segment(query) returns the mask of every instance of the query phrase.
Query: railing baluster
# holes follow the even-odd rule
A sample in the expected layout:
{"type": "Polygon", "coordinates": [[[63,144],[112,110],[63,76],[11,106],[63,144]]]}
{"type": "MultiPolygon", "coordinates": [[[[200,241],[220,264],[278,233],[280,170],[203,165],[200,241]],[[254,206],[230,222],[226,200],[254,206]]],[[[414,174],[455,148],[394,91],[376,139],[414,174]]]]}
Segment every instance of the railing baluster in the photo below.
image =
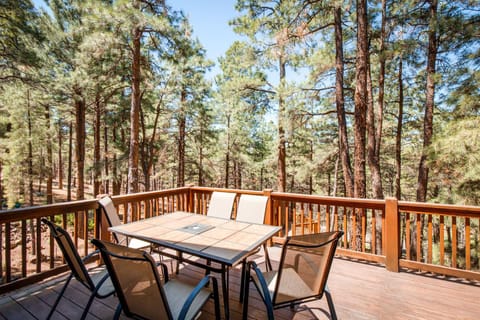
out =
{"type": "Polygon", "coordinates": [[[417,214],[416,217],[416,251],[417,261],[420,262],[422,257],[422,252],[421,248],[422,242],[422,237],[421,220],[422,216],[419,214],[417,214]]]}
{"type": "Polygon", "coordinates": [[[411,240],[410,242],[411,236],[411,216],[409,212],[407,212],[406,215],[406,233],[405,237],[406,247],[406,258],[407,260],[411,260],[411,240]]]}
{"type": "Polygon", "coordinates": [[[27,271],[27,267],[26,263],[27,257],[27,246],[26,235],[27,223],[26,219],[23,219],[21,223],[21,255],[22,259],[21,264],[21,273],[22,277],[26,277],[27,271]]]}
{"type": "Polygon", "coordinates": [[[440,258],[439,264],[442,266],[446,265],[445,264],[445,228],[444,219],[445,219],[443,215],[440,215],[439,220],[440,218],[439,233],[439,247],[440,255],[439,260],[440,258]]]}
{"type": "MultiPolygon", "coordinates": [[[[53,269],[54,267],[54,240],[52,236],[50,234],[49,237],[49,246],[50,264],[50,269],[53,269]]],[[[50,221],[55,221],[53,215],[50,216],[50,221]]]]}
{"type": "Polygon", "coordinates": [[[6,283],[11,282],[11,231],[11,223],[7,222],[5,226],[5,253],[6,273],[5,278],[6,276],[6,283]]]}
{"type": "Polygon", "coordinates": [[[433,233],[432,218],[433,220],[432,214],[429,214],[428,217],[427,239],[427,263],[432,263],[432,254],[433,240],[432,242],[433,233]]]}
{"type": "Polygon", "coordinates": [[[465,218],[465,256],[466,270],[471,270],[471,248],[470,235],[471,231],[470,218],[466,217],[468,218],[465,218]]]}
{"type": "Polygon", "coordinates": [[[81,213],[84,215],[84,219],[83,220],[84,224],[83,228],[84,232],[83,236],[84,242],[84,256],[88,255],[88,247],[89,241],[88,236],[89,216],[88,211],[85,210],[81,213]]]}
{"type": "Polygon", "coordinates": [[[452,258],[451,256],[452,262],[452,267],[455,268],[457,267],[457,228],[456,217],[452,217],[452,241],[451,245],[452,249],[452,258]]]}
{"type": "Polygon", "coordinates": [[[0,277],[2,280],[0,283],[3,282],[4,275],[3,274],[3,256],[4,258],[3,251],[3,242],[4,244],[3,238],[5,234],[3,231],[4,226],[0,222],[0,277]]]}
{"type": "Polygon", "coordinates": [[[365,252],[366,248],[366,220],[367,212],[363,207],[361,210],[360,208],[361,216],[361,232],[362,246],[361,251],[364,252],[365,252]]]}
{"type": "Polygon", "coordinates": [[[40,218],[36,218],[35,221],[36,221],[35,225],[36,229],[36,254],[35,252],[36,258],[36,273],[40,273],[42,268],[42,250],[41,252],[42,246],[42,241],[41,226],[41,222],[40,218]]]}

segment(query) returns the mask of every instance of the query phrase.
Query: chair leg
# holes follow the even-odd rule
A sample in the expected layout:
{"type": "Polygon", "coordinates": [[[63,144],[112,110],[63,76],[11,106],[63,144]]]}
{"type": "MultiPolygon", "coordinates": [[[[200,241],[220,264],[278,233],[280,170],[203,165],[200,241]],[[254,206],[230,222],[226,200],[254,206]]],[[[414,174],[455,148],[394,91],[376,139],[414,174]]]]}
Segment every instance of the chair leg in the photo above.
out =
{"type": "Polygon", "coordinates": [[[334,306],[332,297],[329,291],[327,285],[324,292],[327,300],[327,301],[331,317],[332,320],[336,320],[337,318],[334,306]]]}
{"type": "Polygon", "coordinates": [[[270,261],[267,248],[267,244],[265,242],[263,245],[264,250],[265,260],[266,271],[270,271],[272,270],[272,266],[270,261]]]}
{"type": "Polygon", "coordinates": [[[90,296],[86,306],[84,309],[84,310],[80,319],[83,320],[85,319],[88,314],[88,312],[93,301],[96,295],[97,291],[98,290],[94,290],[90,296]]]}
{"type": "Polygon", "coordinates": [[[73,277],[73,274],[70,274],[67,279],[63,287],[56,300],[49,313],[47,317],[47,320],[50,319],[54,312],[58,304],[66,289],[69,283],[73,277]]]}
{"type": "Polygon", "coordinates": [[[122,307],[120,303],[119,303],[116,309],[114,316],[114,320],[118,320],[120,317],[122,311],[122,307]]]}
{"type": "Polygon", "coordinates": [[[215,318],[216,320],[220,320],[221,319],[220,310],[220,305],[218,285],[216,278],[212,278],[213,293],[214,299],[215,314],[215,318]]]}
{"type": "Polygon", "coordinates": [[[241,279],[240,290],[240,294],[239,299],[240,303],[242,303],[244,299],[245,289],[244,291],[245,286],[246,276],[246,261],[245,258],[242,262],[241,273],[241,279]]]}
{"type": "Polygon", "coordinates": [[[245,281],[244,287],[243,297],[243,307],[242,316],[242,320],[247,320],[248,307],[249,291],[249,282],[250,284],[249,278],[247,278],[243,281],[245,281]]]}

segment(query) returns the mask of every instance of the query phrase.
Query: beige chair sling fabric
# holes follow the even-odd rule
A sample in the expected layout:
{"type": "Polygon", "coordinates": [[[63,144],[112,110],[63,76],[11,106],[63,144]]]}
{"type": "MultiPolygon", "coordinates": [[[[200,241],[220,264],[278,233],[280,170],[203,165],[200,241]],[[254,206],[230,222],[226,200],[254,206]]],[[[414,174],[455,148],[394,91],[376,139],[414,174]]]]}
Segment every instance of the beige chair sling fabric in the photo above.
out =
{"type": "MultiPolygon", "coordinates": [[[[332,298],[327,286],[327,281],[337,244],[343,232],[338,231],[336,232],[328,232],[305,235],[292,236],[287,238],[282,249],[282,254],[278,270],[263,272],[253,263],[251,263],[254,272],[251,273],[251,279],[260,293],[267,307],[269,318],[273,317],[273,309],[279,308],[317,299],[321,299],[325,292],[332,319],[336,319],[336,316],[332,298]]],[[[248,306],[248,286],[247,284],[244,309],[244,314],[248,306]]]]}
{"type": "Polygon", "coordinates": [[[233,205],[236,195],[235,193],[221,192],[214,191],[211,196],[209,203],[207,212],[207,216],[228,219],[232,218],[231,217],[233,205]]]}
{"type": "MultiPolygon", "coordinates": [[[[91,241],[99,248],[111,277],[121,304],[121,309],[117,309],[116,320],[120,315],[122,309],[126,315],[148,319],[195,319],[203,306],[212,295],[212,291],[204,287],[212,277],[204,278],[196,287],[173,279],[169,280],[166,266],[162,264],[162,275],[158,272],[157,265],[153,259],[148,253],[135,249],[99,240],[91,241]],[[195,295],[191,294],[196,291],[195,295]]],[[[213,286],[215,305],[215,312],[218,318],[219,310],[217,280],[213,280],[213,286]]]]}
{"type": "MultiPolygon", "coordinates": [[[[83,313],[80,319],[85,319],[87,315],[94,298],[106,298],[114,293],[113,285],[106,269],[88,271],[82,259],[78,253],[68,232],[45,218],[41,218],[42,222],[48,226],[52,235],[60,249],[67,264],[71,268],[71,273],[68,277],[61,291],[53,305],[47,318],[50,319],[62,297],[72,278],[75,278],[91,292],[89,299],[85,306],[83,313]]],[[[99,252],[94,252],[83,259],[90,259],[88,258],[99,252]]]]}
{"type": "Polygon", "coordinates": [[[252,223],[262,224],[264,223],[267,201],[268,203],[268,197],[264,196],[250,195],[245,194],[240,196],[240,199],[238,204],[236,217],[236,221],[252,223]]]}
{"type": "MultiPolygon", "coordinates": [[[[101,198],[98,202],[103,209],[106,215],[107,220],[110,226],[117,226],[122,223],[115,207],[112,200],[109,196],[104,196],[106,197],[101,198]]],[[[147,248],[152,245],[148,242],[133,238],[128,239],[123,235],[112,233],[117,243],[127,245],[128,243],[128,247],[138,249],[147,248]]]]}

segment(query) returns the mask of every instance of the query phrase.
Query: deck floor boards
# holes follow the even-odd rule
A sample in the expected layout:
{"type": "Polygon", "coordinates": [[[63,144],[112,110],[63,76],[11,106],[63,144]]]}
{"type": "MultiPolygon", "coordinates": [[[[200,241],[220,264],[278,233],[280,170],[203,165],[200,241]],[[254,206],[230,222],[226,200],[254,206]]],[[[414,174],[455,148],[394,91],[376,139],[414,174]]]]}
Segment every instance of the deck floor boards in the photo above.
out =
{"type": "MultiPolygon", "coordinates": [[[[333,297],[337,313],[338,319],[356,319],[361,320],[382,319],[480,319],[480,283],[456,281],[409,272],[392,273],[379,266],[336,258],[333,264],[328,284],[333,297]]],[[[0,319],[11,320],[22,319],[45,319],[64,283],[65,275],[8,294],[0,297],[0,319]]],[[[79,319],[83,306],[88,301],[88,291],[75,280],[72,280],[52,319],[79,319]]],[[[302,305],[293,310],[286,308],[275,310],[275,319],[284,320],[329,319],[327,302],[324,299],[302,305]]],[[[102,319],[112,319],[118,302],[117,298],[113,296],[106,299],[95,299],[87,319],[97,320],[102,319]]],[[[236,268],[230,272],[230,299],[231,319],[242,319],[242,305],[239,301],[240,269],[236,268]]],[[[266,319],[266,313],[262,300],[252,285],[250,291],[248,319],[266,319]]],[[[182,265],[179,275],[172,275],[182,280],[194,283],[203,277],[205,271],[188,265],[182,265]]],[[[199,320],[215,319],[213,302],[209,301],[203,310],[199,320]]],[[[270,248],[271,260],[277,259],[279,254],[278,248],[270,248]]],[[[173,268],[174,264],[167,261],[167,265],[173,268]]]]}

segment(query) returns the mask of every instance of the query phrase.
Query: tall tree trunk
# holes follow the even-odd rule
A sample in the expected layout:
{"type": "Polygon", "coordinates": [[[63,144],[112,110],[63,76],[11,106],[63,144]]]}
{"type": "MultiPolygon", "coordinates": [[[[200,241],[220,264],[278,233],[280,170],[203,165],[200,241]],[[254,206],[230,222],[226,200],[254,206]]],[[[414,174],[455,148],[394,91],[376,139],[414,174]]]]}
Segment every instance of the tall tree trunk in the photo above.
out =
{"type": "Polygon", "coordinates": [[[280,82],[280,89],[278,93],[279,97],[278,116],[278,129],[279,143],[278,147],[277,178],[277,187],[279,192],[286,192],[286,144],[285,129],[284,127],[286,122],[285,119],[286,108],[283,96],[283,89],[285,81],[286,73],[286,63],[283,56],[283,49],[282,47],[279,60],[280,82]]]}
{"type": "Polygon", "coordinates": [[[58,125],[59,126],[58,133],[58,187],[61,191],[63,188],[63,159],[62,155],[63,135],[63,124],[61,119],[60,118],[58,125]]]}
{"type": "MultiPolygon", "coordinates": [[[[3,210],[3,194],[4,194],[2,181],[3,181],[2,171],[3,167],[2,161],[0,159],[0,210],[3,210]]],[[[1,267],[0,269],[1,271],[1,267]]]]}
{"type": "Polygon", "coordinates": [[[383,124],[384,102],[385,80],[385,75],[386,55],[385,44],[387,37],[386,23],[387,19],[387,11],[386,0],[382,0],[382,16],[381,33],[380,46],[379,69],[379,77],[378,81],[379,85],[378,97],[376,115],[377,122],[375,138],[375,151],[374,158],[375,156],[375,161],[378,165],[378,176],[377,178],[379,182],[378,189],[374,190],[374,196],[380,199],[384,198],[383,190],[380,167],[380,154],[383,131],[383,124]]]}
{"type": "Polygon", "coordinates": [[[95,105],[94,109],[95,111],[94,134],[94,148],[93,163],[94,161],[93,168],[93,196],[96,197],[100,193],[101,175],[101,155],[100,151],[101,147],[100,148],[101,132],[101,106],[100,95],[98,92],[95,99],[95,105]]]}
{"type": "Polygon", "coordinates": [[[227,188],[229,187],[229,182],[230,162],[230,116],[231,115],[227,114],[227,148],[225,158],[225,182],[224,187],[227,188]]]}
{"type": "Polygon", "coordinates": [[[360,198],[365,198],[366,194],[366,179],[365,160],[366,122],[367,100],[367,61],[368,49],[367,26],[367,0],[357,0],[357,45],[356,68],[356,83],[354,101],[355,99],[355,118],[354,129],[355,147],[354,168],[355,172],[354,179],[354,196],[360,198]]]}
{"type": "MultiPolygon", "coordinates": [[[[366,158],[366,123],[367,101],[367,69],[368,53],[367,16],[367,0],[357,0],[357,46],[356,69],[356,83],[354,99],[355,101],[355,109],[354,138],[355,142],[354,173],[354,196],[358,198],[366,198],[366,166],[365,162],[366,158]]],[[[360,222],[364,214],[364,210],[355,210],[356,218],[356,229],[355,250],[361,250],[362,240],[362,227],[360,222]]]]}
{"type": "Polygon", "coordinates": [[[416,199],[419,202],[425,202],[427,194],[428,176],[429,170],[427,162],[427,156],[428,148],[430,147],[433,134],[433,119],[434,105],[435,85],[436,59],[438,47],[437,31],[437,0],[430,0],[429,17],[428,45],[427,60],[427,71],[426,96],[424,120],[424,130],[423,149],[419,165],[416,199]]]}
{"type": "MultiPolygon", "coordinates": [[[[308,178],[308,194],[313,194],[313,175],[310,171],[308,178]]],[[[312,140],[309,140],[309,148],[310,146],[309,153],[309,159],[310,163],[313,163],[313,157],[314,153],[313,142],[312,140]]],[[[330,185],[329,183],[328,185],[330,185]]]]}
{"type": "Polygon", "coordinates": [[[51,128],[50,113],[50,109],[48,105],[45,105],[46,135],[47,158],[46,169],[47,176],[46,187],[46,200],[47,204],[53,204],[53,177],[54,173],[53,168],[53,152],[52,143],[51,128]]]}
{"type": "MultiPolygon", "coordinates": [[[[27,94],[27,101],[28,135],[28,168],[29,190],[29,205],[32,206],[34,205],[34,199],[33,192],[34,194],[33,185],[33,150],[32,141],[33,137],[32,130],[32,123],[30,107],[30,92],[28,89],[27,94]]],[[[35,239],[36,239],[35,233],[34,220],[30,218],[29,225],[31,234],[32,244],[32,254],[36,253],[36,243],[35,239]]]]}
{"type": "MultiPolygon", "coordinates": [[[[113,155],[112,164],[112,195],[116,195],[120,194],[121,190],[121,181],[122,179],[118,167],[117,155],[114,151],[113,155]]],[[[112,143],[115,144],[117,143],[117,134],[116,127],[115,124],[112,128],[112,143]]]]}
{"type": "MultiPolygon", "coordinates": [[[[367,59],[367,109],[366,124],[368,140],[367,141],[367,160],[371,176],[371,183],[374,199],[384,199],[381,175],[380,164],[380,160],[376,149],[379,145],[376,141],[382,137],[376,135],[379,133],[376,129],[376,122],[380,122],[383,120],[378,118],[378,112],[376,120],[375,114],[373,96],[371,73],[370,59],[368,54],[367,59]]],[[[380,115],[381,118],[384,115],[380,115]]]]}
{"type": "Polygon", "coordinates": [[[335,29],[336,66],[336,103],[337,113],[339,144],[339,150],[345,185],[345,196],[349,197],[353,197],[354,189],[353,175],[350,158],[346,119],[344,103],[344,91],[343,87],[344,81],[343,41],[342,20],[342,11],[341,6],[337,6],[334,11],[335,29]]]}
{"type": "Polygon", "coordinates": [[[185,152],[186,118],[185,111],[186,105],[185,107],[186,101],[186,91],[185,89],[181,91],[180,104],[180,109],[177,115],[178,119],[178,147],[177,152],[178,156],[177,179],[177,187],[183,187],[185,184],[185,152]]]}
{"type": "Polygon", "coordinates": [[[72,166],[73,158],[72,160],[73,154],[73,126],[72,121],[70,121],[69,126],[69,139],[68,160],[67,181],[67,201],[71,201],[72,199],[71,193],[72,183],[72,174],[73,164],[72,166]]]}
{"type": "Polygon", "coordinates": [[[204,155],[203,154],[203,143],[204,137],[203,124],[200,130],[199,141],[199,150],[198,177],[198,185],[203,187],[204,183],[203,162],[204,155]]]}
{"type": "Polygon", "coordinates": [[[28,182],[29,206],[34,206],[34,196],[33,175],[33,150],[32,141],[33,137],[32,130],[32,124],[30,107],[30,92],[28,89],[27,94],[27,114],[28,136],[28,182]]]}
{"type": "Polygon", "coordinates": [[[401,200],[401,163],[401,151],[402,147],[401,143],[402,139],[403,121],[404,94],[403,81],[403,59],[401,56],[399,61],[398,78],[399,102],[398,110],[397,125],[396,135],[395,154],[395,165],[396,169],[395,182],[395,196],[397,200],[401,200]]]}
{"type": "MultiPolygon", "coordinates": [[[[134,193],[139,191],[139,172],[138,168],[139,164],[139,126],[140,102],[141,104],[140,97],[141,57],[141,37],[142,33],[139,27],[135,27],[133,31],[133,50],[132,65],[132,85],[130,119],[130,143],[129,156],[128,189],[127,193],[134,193]]],[[[134,2],[136,6],[138,6],[138,2],[134,2]]]]}
{"type": "Polygon", "coordinates": [[[81,90],[77,88],[75,91],[76,96],[75,99],[76,121],[76,147],[75,149],[76,153],[77,175],[77,179],[76,200],[84,200],[84,176],[85,154],[85,111],[85,101],[81,90]]]}
{"type": "Polygon", "coordinates": [[[110,183],[109,174],[109,168],[108,147],[108,126],[105,120],[104,121],[104,170],[105,178],[103,182],[104,184],[104,192],[108,195],[110,191],[109,188],[109,181],[110,183]]]}

